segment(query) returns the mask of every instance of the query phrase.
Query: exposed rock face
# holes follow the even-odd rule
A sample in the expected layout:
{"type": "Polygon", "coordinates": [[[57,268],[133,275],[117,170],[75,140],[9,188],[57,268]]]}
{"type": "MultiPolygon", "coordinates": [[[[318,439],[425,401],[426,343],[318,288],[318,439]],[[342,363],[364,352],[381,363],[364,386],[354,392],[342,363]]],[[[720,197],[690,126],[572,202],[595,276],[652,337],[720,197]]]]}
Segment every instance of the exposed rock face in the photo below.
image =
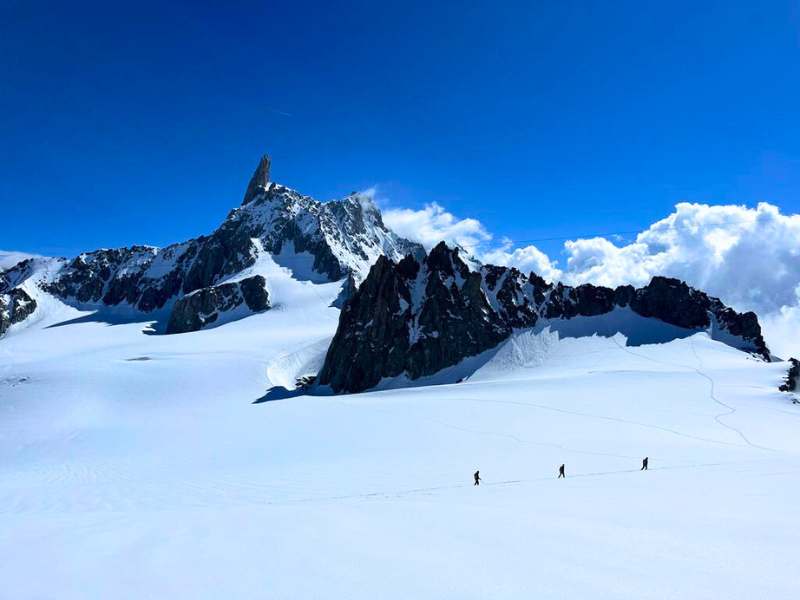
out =
{"type": "Polygon", "coordinates": [[[37,306],[35,301],[21,288],[13,288],[5,292],[0,294],[0,336],[4,335],[10,326],[23,321],[33,313],[37,306]]]}
{"type": "Polygon", "coordinates": [[[261,159],[250,181],[243,200],[242,205],[247,204],[260,194],[266,192],[269,182],[271,161],[268,155],[264,155],[261,159]]]}
{"type": "Polygon", "coordinates": [[[192,331],[196,331],[216,322],[222,314],[244,306],[251,312],[260,312],[266,310],[270,307],[268,293],[265,288],[266,280],[260,274],[243,280],[199,289],[183,297],[176,302],[171,313],[167,328],[167,333],[182,333],[192,331]]]}
{"type": "Polygon", "coordinates": [[[341,309],[355,294],[358,287],[352,274],[349,274],[343,285],[339,294],[333,302],[331,306],[341,309]]]}
{"type": "Polygon", "coordinates": [[[741,349],[756,353],[768,360],[770,356],[754,313],[736,313],[718,300],[675,279],[654,276],[650,284],[640,289],[624,286],[613,289],[586,284],[576,287],[549,284],[536,274],[525,275],[516,269],[488,265],[472,271],[455,251],[440,243],[422,260],[409,256],[397,263],[382,256],[341,313],[337,332],[328,351],[319,381],[337,392],[358,392],[374,387],[382,379],[405,374],[412,379],[433,374],[468,357],[492,348],[510,336],[514,329],[533,327],[539,320],[565,319],[606,314],[618,307],[627,307],[638,315],[654,318],[679,327],[698,330],[716,327],[741,349]]]}
{"type": "Polygon", "coordinates": [[[23,260],[10,268],[0,272],[0,337],[4,334],[11,325],[22,322],[34,312],[37,306],[36,302],[25,290],[18,286],[24,282],[32,273],[37,259],[32,258],[23,260]]]}
{"type": "Polygon", "coordinates": [[[15,287],[19,286],[29,278],[34,273],[37,263],[43,260],[49,260],[51,259],[33,258],[28,258],[4,270],[0,270],[0,293],[6,293],[15,287]]]}
{"type": "Polygon", "coordinates": [[[124,301],[136,306],[142,294],[142,288],[147,287],[145,265],[149,265],[156,256],[157,251],[154,247],[134,246],[130,248],[106,249],[80,255],[65,265],[55,281],[46,286],[46,290],[61,297],[73,299],[82,304],[102,303],[108,305],[115,305],[124,301]]]}
{"type": "Polygon", "coordinates": [[[780,391],[789,392],[793,392],[797,390],[797,383],[800,378],[800,361],[794,358],[789,359],[790,366],[784,383],[779,388],[780,391]]]}
{"type": "Polygon", "coordinates": [[[239,282],[239,287],[245,303],[250,310],[254,312],[260,312],[270,308],[269,295],[266,289],[266,281],[263,276],[257,275],[252,277],[246,278],[239,282]]]}
{"type": "MultiPolygon", "coordinates": [[[[219,283],[254,265],[259,257],[270,253],[280,265],[282,256],[308,253],[313,259],[313,275],[315,279],[333,281],[352,275],[355,282],[361,282],[378,256],[387,255],[397,261],[409,253],[424,255],[421,246],[399,237],[386,228],[376,207],[367,196],[355,194],[341,200],[322,203],[288,188],[269,181],[270,158],[263,156],[248,186],[242,205],[231,212],[219,228],[211,234],[161,248],[146,246],[99,250],[82,254],[72,260],[63,262],[56,271],[42,282],[43,289],[67,302],[83,306],[112,306],[125,305],[144,313],[174,307],[181,312],[168,322],[185,325],[199,322],[187,316],[187,306],[221,302],[228,290],[215,290],[219,283]],[[200,291],[199,298],[177,305],[181,298],[200,291]]],[[[15,267],[12,275],[0,274],[0,286],[4,279],[24,280],[24,261],[15,267]]]]}

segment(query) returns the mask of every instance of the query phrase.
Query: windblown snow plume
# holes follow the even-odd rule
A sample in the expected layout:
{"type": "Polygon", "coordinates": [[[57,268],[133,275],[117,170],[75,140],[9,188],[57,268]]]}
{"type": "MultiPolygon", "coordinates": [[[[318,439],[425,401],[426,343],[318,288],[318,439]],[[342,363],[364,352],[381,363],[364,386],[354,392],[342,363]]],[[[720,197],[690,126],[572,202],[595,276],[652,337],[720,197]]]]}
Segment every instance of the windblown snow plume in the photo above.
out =
{"type": "Polygon", "coordinates": [[[0,250],[0,270],[7,269],[26,259],[38,257],[37,255],[22,252],[12,251],[0,250]]]}

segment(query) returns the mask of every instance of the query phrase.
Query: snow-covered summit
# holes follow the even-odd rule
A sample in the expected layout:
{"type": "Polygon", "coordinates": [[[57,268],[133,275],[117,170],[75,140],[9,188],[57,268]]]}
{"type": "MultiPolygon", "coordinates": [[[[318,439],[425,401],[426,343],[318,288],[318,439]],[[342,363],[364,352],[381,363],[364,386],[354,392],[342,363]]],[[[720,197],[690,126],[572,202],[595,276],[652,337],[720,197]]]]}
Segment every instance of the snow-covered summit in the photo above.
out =
{"type": "Polygon", "coordinates": [[[264,254],[272,255],[275,263],[291,270],[296,278],[319,283],[337,281],[350,276],[358,283],[365,278],[371,265],[383,254],[396,261],[408,254],[423,254],[422,247],[396,235],[385,226],[379,210],[367,196],[354,194],[340,200],[321,202],[270,180],[270,158],[263,156],[250,181],[242,205],[232,210],[220,227],[210,234],[162,248],[146,246],[99,250],[83,253],[70,260],[59,259],[58,268],[42,272],[20,263],[0,273],[0,293],[6,294],[38,272],[37,287],[69,304],[83,308],[105,307],[157,316],[170,332],[183,332],[217,322],[222,314],[242,308],[246,304],[248,310],[236,312],[241,316],[268,309],[270,281],[257,268],[264,254]],[[247,270],[249,277],[238,277],[247,270]],[[246,298],[259,299],[252,304],[246,298]]]}
{"type": "Polygon", "coordinates": [[[408,254],[422,255],[422,246],[400,237],[387,228],[376,205],[367,195],[355,193],[340,200],[321,202],[285,186],[273,182],[263,183],[264,169],[258,168],[248,189],[254,192],[246,196],[247,202],[231,212],[220,229],[232,232],[244,232],[250,237],[257,237],[268,252],[279,256],[290,243],[295,253],[307,252],[312,255],[314,271],[332,281],[341,279],[351,272],[359,283],[366,277],[372,264],[383,254],[398,261],[408,254]]]}

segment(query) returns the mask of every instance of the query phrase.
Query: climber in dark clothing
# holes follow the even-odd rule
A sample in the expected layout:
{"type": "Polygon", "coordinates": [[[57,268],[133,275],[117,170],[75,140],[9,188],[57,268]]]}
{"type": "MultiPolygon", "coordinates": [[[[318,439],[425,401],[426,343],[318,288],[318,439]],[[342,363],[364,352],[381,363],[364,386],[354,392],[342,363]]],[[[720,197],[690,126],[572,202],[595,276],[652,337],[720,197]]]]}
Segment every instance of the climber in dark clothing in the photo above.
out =
{"type": "Polygon", "coordinates": [[[563,463],[559,468],[559,473],[558,478],[565,478],[565,466],[563,463]]]}
{"type": "Polygon", "coordinates": [[[474,485],[477,486],[478,486],[481,480],[479,473],[479,470],[477,470],[474,474],[474,485]]]}
{"type": "Polygon", "coordinates": [[[642,462],[642,466],[640,470],[648,470],[649,461],[649,457],[645,457],[642,462]]]}

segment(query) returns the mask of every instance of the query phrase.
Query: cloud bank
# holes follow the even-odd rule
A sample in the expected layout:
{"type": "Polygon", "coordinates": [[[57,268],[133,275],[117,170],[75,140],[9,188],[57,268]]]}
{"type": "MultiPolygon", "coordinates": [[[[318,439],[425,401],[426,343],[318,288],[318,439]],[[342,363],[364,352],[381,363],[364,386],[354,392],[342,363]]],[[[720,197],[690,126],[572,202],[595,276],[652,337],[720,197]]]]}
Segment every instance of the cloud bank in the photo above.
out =
{"type": "Polygon", "coordinates": [[[383,221],[397,234],[420,243],[428,249],[434,246],[442,240],[459,245],[469,250],[473,251],[486,242],[491,240],[492,236],[478,220],[470,218],[459,219],[436,203],[432,203],[419,210],[414,210],[402,208],[383,210],[383,221]]]}
{"type": "Polygon", "coordinates": [[[638,234],[632,243],[619,245],[603,237],[565,241],[563,249],[563,266],[532,245],[517,248],[507,239],[498,243],[479,220],[458,218],[436,203],[419,210],[397,209],[384,211],[386,224],[402,235],[419,242],[428,248],[443,240],[462,245],[483,262],[514,266],[526,272],[535,271],[550,281],[559,280],[572,284],[589,283],[610,286],[625,284],[645,285],[654,274],[677,277],[720,298],[738,310],[753,310],[759,315],[768,344],[779,356],[800,355],[800,215],[785,215],[774,205],[762,202],[754,208],[737,205],[715,205],[679,203],[671,214],[653,224],[638,234]]]}

